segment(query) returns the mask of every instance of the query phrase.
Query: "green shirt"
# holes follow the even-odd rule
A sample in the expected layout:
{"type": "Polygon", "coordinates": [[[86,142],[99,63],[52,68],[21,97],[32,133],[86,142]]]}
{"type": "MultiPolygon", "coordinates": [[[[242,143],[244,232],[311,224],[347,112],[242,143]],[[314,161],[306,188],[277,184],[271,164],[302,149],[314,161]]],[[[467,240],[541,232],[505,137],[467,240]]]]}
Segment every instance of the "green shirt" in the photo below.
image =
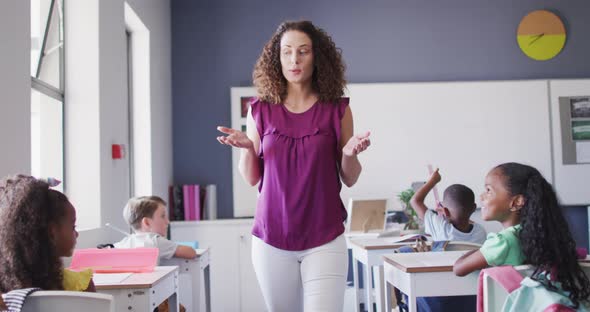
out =
{"type": "Polygon", "coordinates": [[[480,251],[490,266],[513,265],[522,265],[525,259],[520,246],[520,244],[517,233],[521,228],[520,224],[514,226],[506,228],[498,233],[489,233],[486,240],[480,249],[480,251]]]}

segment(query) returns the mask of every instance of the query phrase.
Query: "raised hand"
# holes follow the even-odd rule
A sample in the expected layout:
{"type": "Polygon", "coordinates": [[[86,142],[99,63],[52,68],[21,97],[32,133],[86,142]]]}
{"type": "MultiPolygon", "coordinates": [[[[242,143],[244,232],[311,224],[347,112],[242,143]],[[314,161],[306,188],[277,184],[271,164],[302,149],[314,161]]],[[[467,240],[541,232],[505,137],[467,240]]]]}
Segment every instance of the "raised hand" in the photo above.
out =
{"type": "Polygon", "coordinates": [[[239,148],[243,148],[248,149],[253,148],[254,144],[248,137],[245,133],[234,129],[221,126],[217,126],[217,130],[227,135],[228,136],[218,136],[217,139],[221,144],[227,145],[239,148]]]}
{"type": "Polygon", "coordinates": [[[429,181],[435,184],[441,181],[441,176],[439,172],[439,168],[438,168],[433,172],[432,173],[429,178],[429,181]]]}
{"type": "Polygon", "coordinates": [[[370,135],[370,131],[367,131],[365,134],[352,136],[343,148],[342,151],[345,156],[355,156],[359,154],[365,150],[370,146],[370,141],[369,137],[370,135]]]}

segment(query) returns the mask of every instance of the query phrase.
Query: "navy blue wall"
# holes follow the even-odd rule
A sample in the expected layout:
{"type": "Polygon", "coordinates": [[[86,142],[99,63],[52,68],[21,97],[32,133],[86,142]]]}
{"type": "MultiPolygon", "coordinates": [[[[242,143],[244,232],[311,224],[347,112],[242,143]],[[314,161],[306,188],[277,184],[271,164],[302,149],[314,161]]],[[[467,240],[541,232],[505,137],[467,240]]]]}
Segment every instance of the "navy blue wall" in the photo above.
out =
{"type": "Polygon", "coordinates": [[[421,0],[333,0],[329,1],[313,0],[282,1],[278,0],[220,0],[214,1],[172,0],[172,13],[174,177],[176,183],[213,183],[218,185],[218,217],[232,218],[231,154],[228,147],[219,145],[216,139],[216,125],[230,125],[230,86],[251,86],[251,72],[255,61],[265,43],[281,21],[288,19],[309,19],[330,33],[341,50],[348,67],[347,76],[349,82],[357,83],[380,82],[531,79],[538,78],[590,78],[590,36],[590,0],[551,1],[531,0],[447,0],[443,1],[421,0]],[[543,8],[552,10],[565,19],[568,35],[566,46],[560,55],[550,61],[538,62],[529,59],[518,50],[515,34],[520,19],[530,11],[543,8]]]}
{"type": "Polygon", "coordinates": [[[575,239],[577,247],[587,248],[590,252],[589,230],[588,217],[588,212],[586,207],[576,206],[564,206],[564,212],[566,219],[569,224],[569,228],[574,239],[575,239]]]}

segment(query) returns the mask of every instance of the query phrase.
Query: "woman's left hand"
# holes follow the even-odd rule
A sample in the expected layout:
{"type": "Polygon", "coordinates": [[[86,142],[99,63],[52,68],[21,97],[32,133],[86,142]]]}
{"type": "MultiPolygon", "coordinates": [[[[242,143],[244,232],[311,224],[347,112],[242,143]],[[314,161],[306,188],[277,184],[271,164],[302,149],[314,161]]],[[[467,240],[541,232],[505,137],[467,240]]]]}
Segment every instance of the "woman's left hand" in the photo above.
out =
{"type": "Polygon", "coordinates": [[[369,137],[370,135],[370,131],[368,131],[364,134],[360,135],[355,135],[351,137],[343,148],[342,151],[345,156],[355,156],[359,154],[365,150],[370,146],[370,141],[369,137]]]}

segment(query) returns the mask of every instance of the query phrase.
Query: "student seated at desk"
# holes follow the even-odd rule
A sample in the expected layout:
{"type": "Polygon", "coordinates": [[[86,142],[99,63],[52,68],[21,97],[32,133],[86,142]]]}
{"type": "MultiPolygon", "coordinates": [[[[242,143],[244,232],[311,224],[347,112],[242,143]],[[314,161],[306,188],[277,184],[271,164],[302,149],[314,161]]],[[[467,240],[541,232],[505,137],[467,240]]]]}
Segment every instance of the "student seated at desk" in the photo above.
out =
{"type": "Polygon", "coordinates": [[[437,203],[437,209],[438,213],[433,210],[428,209],[424,202],[424,200],[427,195],[441,179],[438,168],[431,175],[427,183],[422,186],[411,199],[411,206],[416,212],[419,218],[424,221],[426,233],[432,236],[433,241],[462,241],[482,244],[486,238],[486,230],[480,225],[470,221],[470,217],[475,210],[476,206],[474,202],[475,198],[473,191],[469,188],[460,184],[454,184],[446,188],[443,194],[443,199],[442,203],[437,203]]]}
{"type": "MultiPolygon", "coordinates": [[[[441,179],[438,168],[431,175],[427,183],[422,186],[411,199],[411,206],[416,212],[419,218],[424,221],[426,233],[432,236],[433,241],[462,241],[482,244],[486,238],[486,231],[481,225],[471,222],[470,217],[476,208],[474,192],[469,188],[460,184],[454,184],[446,188],[443,194],[443,199],[442,203],[437,203],[437,209],[438,213],[430,209],[425,205],[424,200],[427,195],[441,179]]],[[[473,311],[476,300],[476,296],[449,296],[447,297],[433,297],[417,298],[418,311],[473,311]]]]}
{"type": "Polygon", "coordinates": [[[91,270],[75,272],[63,268],[63,264],[60,257],[71,257],[79,233],[75,230],[76,214],[75,209],[64,194],[50,188],[60,183],[54,179],[41,180],[30,176],[18,175],[3,179],[0,183],[0,292],[8,292],[12,290],[27,288],[37,288],[48,290],[95,291],[91,270]]]}
{"type": "MultiPolygon", "coordinates": [[[[589,307],[590,293],[590,281],[581,268],[577,260],[576,246],[560,207],[554,190],[537,169],[529,166],[516,163],[504,163],[492,169],[485,178],[485,191],[481,195],[482,207],[482,218],[489,221],[493,220],[501,222],[504,228],[501,232],[489,234],[487,239],[480,249],[469,252],[457,260],[453,269],[456,275],[463,276],[474,271],[490,266],[530,264],[537,268],[529,278],[536,280],[549,289],[567,294],[574,308],[589,307]]],[[[531,311],[536,309],[535,302],[530,302],[531,311]]]]}
{"type": "MultiPolygon", "coordinates": [[[[128,225],[133,228],[134,233],[129,235],[119,242],[114,244],[115,248],[125,248],[154,247],[159,249],[159,259],[169,259],[173,257],[189,259],[193,259],[197,256],[196,252],[192,247],[180,245],[167,239],[166,237],[169,221],[166,212],[166,202],[158,196],[142,196],[129,199],[127,204],[123,210],[123,216],[128,225]]],[[[168,311],[168,300],[159,306],[155,311],[161,312],[168,311]]],[[[184,307],[180,304],[180,311],[185,311],[184,307]]]]}
{"type": "Polygon", "coordinates": [[[159,249],[159,259],[169,259],[173,257],[192,259],[197,256],[196,252],[192,247],[180,245],[167,239],[166,237],[169,221],[166,212],[166,204],[164,200],[157,196],[143,196],[132,198],[129,200],[123,211],[123,215],[126,222],[134,229],[134,233],[129,235],[119,242],[114,244],[115,248],[155,247],[159,249]]]}

